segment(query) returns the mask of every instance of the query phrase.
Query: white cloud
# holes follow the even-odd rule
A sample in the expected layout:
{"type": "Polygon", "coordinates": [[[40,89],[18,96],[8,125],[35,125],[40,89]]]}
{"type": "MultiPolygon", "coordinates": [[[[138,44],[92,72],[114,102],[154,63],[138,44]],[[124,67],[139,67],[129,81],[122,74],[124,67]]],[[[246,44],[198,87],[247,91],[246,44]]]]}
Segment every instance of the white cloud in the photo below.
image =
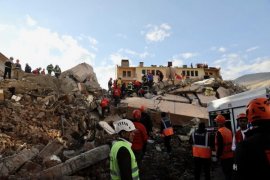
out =
{"type": "Polygon", "coordinates": [[[222,53],[225,53],[226,52],[226,48],[222,47],[218,48],[218,51],[222,53]]]}
{"type": "Polygon", "coordinates": [[[107,82],[108,82],[110,77],[114,79],[116,79],[116,65],[111,65],[107,66],[103,66],[95,67],[94,70],[96,74],[98,81],[101,87],[105,89],[109,89],[107,87],[107,82]]]}
{"type": "Polygon", "coordinates": [[[184,64],[182,60],[177,59],[173,59],[175,60],[172,60],[172,64],[173,66],[177,66],[180,67],[184,65],[182,64],[184,64]]]}
{"type": "Polygon", "coordinates": [[[197,53],[187,52],[186,53],[182,53],[181,56],[182,57],[185,59],[188,59],[194,57],[198,55],[197,53]]]}
{"type": "Polygon", "coordinates": [[[233,53],[231,54],[227,54],[223,55],[220,59],[216,60],[214,63],[217,67],[221,67],[221,74],[224,80],[232,80],[245,74],[248,72],[249,73],[269,72],[270,64],[270,57],[257,58],[252,60],[248,61],[245,56],[240,55],[240,54],[233,53]]]}
{"type": "MultiPolygon", "coordinates": [[[[92,66],[100,84],[103,88],[107,88],[107,82],[109,77],[114,77],[115,67],[115,63],[108,63],[104,66],[96,64],[96,54],[85,48],[81,45],[79,40],[69,35],[62,35],[47,28],[36,26],[33,22],[31,28],[29,25],[29,18],[23,26],[18,26],[6,24],[0,24],[0,41],[1,39],[0,48],[1,52],[8,57],[12,56],[16,59],[20,59],[23,68],[25,67],[25,63],[28,63],[33,69],[39,67],[46,68],[47,65],[51,63],[54,65],[58,64],[61,68],[63,72],[64,71],[84,62],[89,64],[92,66]]],[[[89,36],[80,37],[80,39],[88,42],[93,45],[97,45],[98,41],[94,38],[90,38],[89,36]]],[[[115,60],[117,56],[112,56],[112,59],[115,60]]],[[[119,58],[119,62],[122,60],[119,58]]]]}
{"type": "Polygon", "coordinates": [[[34,26],[38,23],[29,15],[26,16],[26,21],[27,25],[32,26],[34,26]]]}
{"type": "Polygon", "coordinates": [[[146,33],[142,32],[144,35],[145,33],[145,38],[147,41],[154,42],[158,42],[163,41],[167,36],[168,38],[171,34],[170,29],[171,31],[171,27],[167,24],[163,23],[165,24],[158,25],[160,26],[152,25],[147,25],[148,32],[146,33]]]}
{"type": "Polygon", "coordinates": [[[260,47],[257,46],[256,46],[246,49],[246,52],[249,52],[254,51],[260,47]]]}
{"type": "Polygon", "coordinates": [[[221,46],[222,47],[218,47],[214,46],[209,49],[212,51],[217,51],[221,53],[224,53],[228,50],[226,48],[221,46]]]}
{"type": "Polygon", "coordinates": [[[124,59],[130,59],[128,57],[121,54],[117,52],[118,53],[114,53],[110,55],[110,59],[113,63],[113,64],[117,65],[121,65],[121,60],[124,59]]]}

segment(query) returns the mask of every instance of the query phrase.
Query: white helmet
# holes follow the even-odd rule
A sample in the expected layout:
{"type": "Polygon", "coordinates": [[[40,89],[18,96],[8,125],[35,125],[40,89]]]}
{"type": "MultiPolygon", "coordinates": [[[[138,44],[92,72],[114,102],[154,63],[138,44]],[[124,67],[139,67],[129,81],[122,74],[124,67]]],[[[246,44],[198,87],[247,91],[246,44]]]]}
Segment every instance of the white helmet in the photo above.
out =
{"type": "Polygon", "coordinates": [[[124,119],[117,121],[113,123],[113,124],[115,128],[115,132],[118,133],[123,130],[126,131],[130,132],[131,131],[135,130],[136,129],[132,121],[131,121],[127,119],[124,119]]]}

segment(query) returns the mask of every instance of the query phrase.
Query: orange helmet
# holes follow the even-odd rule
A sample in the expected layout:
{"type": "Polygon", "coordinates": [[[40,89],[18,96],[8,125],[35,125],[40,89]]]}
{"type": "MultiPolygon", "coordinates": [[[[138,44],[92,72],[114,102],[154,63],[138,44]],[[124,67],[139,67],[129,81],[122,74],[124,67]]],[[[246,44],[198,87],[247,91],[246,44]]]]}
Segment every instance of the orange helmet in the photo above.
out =
{"type": "Polygon", "coordinates": [[[259,120],[266,120],[270,121],[270,103],[268,99],[266,98],[258,98],[251,100],[247,106],[246,111],[247,116],[249,124],[250,123],[257,122],[259,120]]]}
{"type": "Polygon", "coordinates": [[[247,118],[246,114],[245,113],[241,113],[237,115],[237,120],[247,118]]]}
{"type": "Polygon", "coordinates": [[[141,111],[137,109],[133,111],[133,118],[136,119],[140,119],[141,117],[141,111]]]}
{"type": "Polygon", "coordinates": [[[214,120],[218,123],[225,123],[225,117],[224,116],[219,114],[219,116],[218,114],[214,120]]]}

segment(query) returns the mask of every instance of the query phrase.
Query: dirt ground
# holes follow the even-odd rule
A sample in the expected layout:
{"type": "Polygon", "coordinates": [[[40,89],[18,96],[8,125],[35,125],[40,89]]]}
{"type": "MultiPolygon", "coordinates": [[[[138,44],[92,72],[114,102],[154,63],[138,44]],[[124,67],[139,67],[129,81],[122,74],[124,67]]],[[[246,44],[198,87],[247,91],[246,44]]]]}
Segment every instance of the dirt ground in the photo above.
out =
{"type": "MultiPolygon", "coordinates": [[[[140,173],[140,178],[143,180],[169,180],[167,179],[174,180],[194,180],[193,167],[193,161],[192,156],[191,145],[186,141],[180,141],[177,135],[174,135],[171,141],[172,151],[170,155],[166,152],[164,148],[163,141],[161,138],[157,138],[154,143],[148,143],[147,147],[147,151],[144,157],[140,173]]],[[[211,180],[225,180],[220,166],[216,164],[212,164],[211,175],[211,180]]],[[[203,174],[201,176],[202,180],[204,179],[203,174]]]]}

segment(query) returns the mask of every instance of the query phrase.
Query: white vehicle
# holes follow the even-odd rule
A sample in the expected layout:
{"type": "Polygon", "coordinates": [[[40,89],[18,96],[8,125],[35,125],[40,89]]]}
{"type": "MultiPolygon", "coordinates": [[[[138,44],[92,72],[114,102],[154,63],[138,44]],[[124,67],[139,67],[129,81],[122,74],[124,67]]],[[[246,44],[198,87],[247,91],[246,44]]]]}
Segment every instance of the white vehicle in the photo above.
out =
{"type": "Polygon", "coordinates": [[[218,114],[222,114],[226,119],[226,127],[227,127],[232,130],[233,133],[235,133],[237,129],[237,123],[236,118],[238,114],[242,113],[246,113],[246,106],[249,102],[251,100],[255,98],[262,97],[266,97],[270,98],[270,87],[267,88],[265,87],[256,89],[244,92],[234,95],[215,100],[214,100],[209,103],[208,102],[207,108],[209,115],[209,126],[213,127],[217,126],[214,120],[217,115],[218,114]]]}

